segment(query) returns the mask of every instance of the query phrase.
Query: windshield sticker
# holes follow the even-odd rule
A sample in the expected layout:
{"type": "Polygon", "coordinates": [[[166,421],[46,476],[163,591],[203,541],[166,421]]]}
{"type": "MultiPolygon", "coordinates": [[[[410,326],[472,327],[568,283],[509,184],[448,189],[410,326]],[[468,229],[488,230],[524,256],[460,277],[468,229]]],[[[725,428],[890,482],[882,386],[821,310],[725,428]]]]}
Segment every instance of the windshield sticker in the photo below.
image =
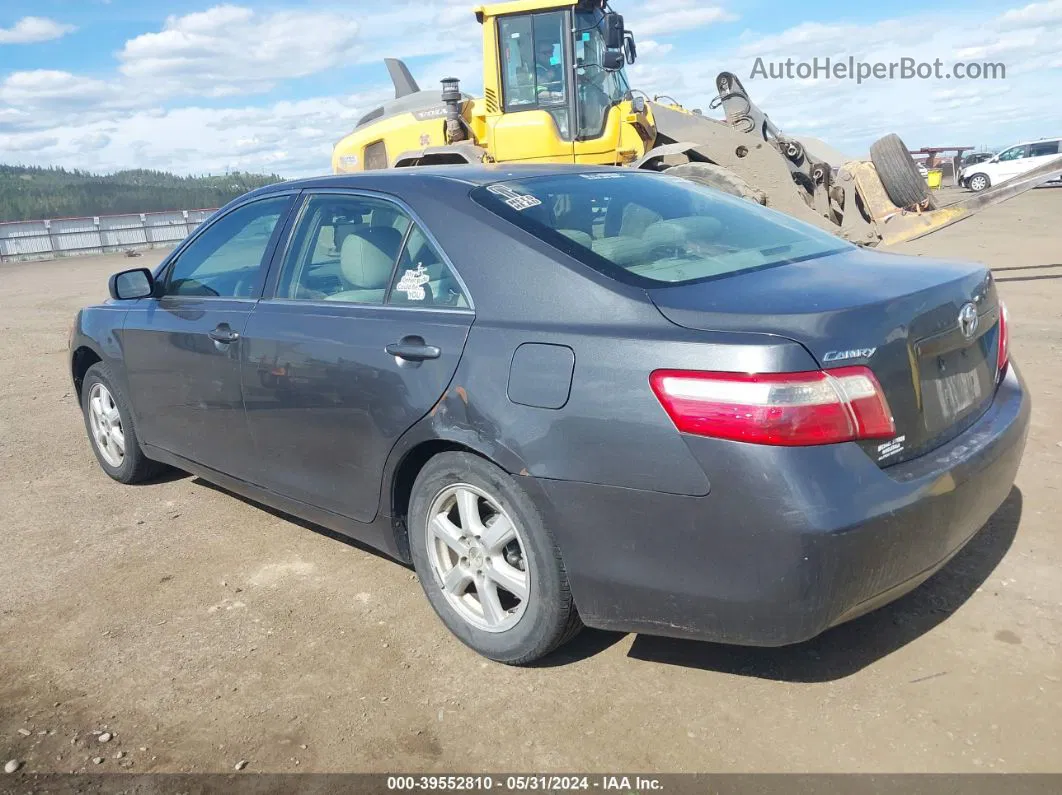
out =
{"type": "Polygon", "coordinates": [[[902,435],[890,441],[880,445],[877,447],[878,457],[878,462],[900,453],[904,449],[905,435],[902,435]]]}
{"type": "Polygon", "coordinates": [[[491,185],[487,187],[489,191],[503,198],[506,204],[512,208],[520,211],[541,205],[541,201],[534,196],[518,194],[510,187],[503,185],[491,185]]]}
{"type": "Polygon", "coordinates": [[[626,174],[616,173],[593,173],[589,174],[581,174],[580,176],[584,179],[592,180],[611,179],[616,179],[623,178],[626,174]]]}
{"type": "Polygon", "coordinates": [[[415,270],[406,270],[400,280],[396,285],[395,289],[405,293],[408,300],[415,301],[423,301],[426,297],[424,286],[431,280],[423,265],[419,265],[415,270]]]}

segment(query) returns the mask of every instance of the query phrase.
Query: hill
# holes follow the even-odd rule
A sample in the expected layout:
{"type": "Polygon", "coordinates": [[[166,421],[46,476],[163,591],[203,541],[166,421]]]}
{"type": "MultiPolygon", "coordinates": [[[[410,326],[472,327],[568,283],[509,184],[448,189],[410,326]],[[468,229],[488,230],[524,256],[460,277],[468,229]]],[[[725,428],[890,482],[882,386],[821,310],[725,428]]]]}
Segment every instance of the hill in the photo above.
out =
{"type": "Polygon", "coordinates": [[[165,172],[145,170],[126,170],[107,175],[99,175],[80,170],[0,165],[0,221],[8,221],[77,216],[89,216],[182,209],[215,208],[250,190],[283,180],[278,176],[237,172],[214,176],[183,177],[165,172]]]}

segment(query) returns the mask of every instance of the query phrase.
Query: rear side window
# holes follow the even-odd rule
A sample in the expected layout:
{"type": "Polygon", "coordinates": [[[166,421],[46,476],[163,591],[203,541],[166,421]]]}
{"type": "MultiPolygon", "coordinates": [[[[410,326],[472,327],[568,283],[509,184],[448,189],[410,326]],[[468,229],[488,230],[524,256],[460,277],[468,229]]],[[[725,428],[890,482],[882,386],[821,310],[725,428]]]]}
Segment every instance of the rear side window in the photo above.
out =
{"type": "Polygon", "coordinates": [[[311,197],[306,201],[287,250],[276,296],[289,299],[320,300],[367,304],[383,304],[411,219],[394,203],[366,197],[328,194],[311,197]]]}
{"type": "Polygon", "coordinates": [[[469,308],[469,303],[459,282],[436,248],[418,226],[414,224],[407,239],[389,295],[388,303],[418,306],[428,306],[458,308],[469,308]]]}
{"type": "Polygon", "coordinates": [[[852,245],[814,227],[758,205],[675,177],[620,169],[604,172],[575,172],[503,182],[475,189],[471,195],[478,203],[593,268],[622,281],[649,287],[665,284],[681,284],[808,259],[846,250],[852,245]]]}
{"type": "Polygon", "coordinates": [[[1029,145],[1029,157],[1050,156],[1059,155],[1059,141],[1046,141],[1029,145]]]}
{"type": "Polygon", "coordinates": [[[469,304],[457,280],[434,245],[403,209],[390,201],[370,197],[328,194],[311,197],[305,203],[287,248],[276,293],[277,298],[362,304],[400,304],[425,307],[439,306],[467,308],[469,304]]]}

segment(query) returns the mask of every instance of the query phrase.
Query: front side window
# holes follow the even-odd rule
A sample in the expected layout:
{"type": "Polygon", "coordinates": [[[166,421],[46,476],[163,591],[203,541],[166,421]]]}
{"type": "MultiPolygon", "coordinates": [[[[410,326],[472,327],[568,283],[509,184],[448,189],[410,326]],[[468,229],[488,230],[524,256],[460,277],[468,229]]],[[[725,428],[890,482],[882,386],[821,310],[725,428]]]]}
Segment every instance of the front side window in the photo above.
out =
{"type": "Polygon", "coordinates": [[[1007,161],[1024,158],[1026,151],[1026,146],[1016,146],[1008,149],[999,155],[999,161],[1007,161]]]}
{"type": "Polygon", "coordinates": [[[502,17],[497,21],[502,64],[502,80],[505,108],[507,112],[541,109],[547,110],[553,117],[563,138],[568,138],[567,93],[564,12],[549,12],[540,14],[502,17]]]}
{"type": "Polygon", "coordinates": [[[574,59],[576,68],[576,87],[578,103],[578,137],[583,138],[599,137],[603,133],[608,109],[626,98],[630,90],[624,69],[608,72],[602,65],[603,56],[606,51],[606,42],[603,27],[604,14],[600,9],[588,12],[580,12],[575,15],[574,59]]]}
{"type": "Polygon", "coordinates": [[[604,172],[580,172],[502,182],[475,189],[471,195],[480,204],[591,267],[616,279],[646,287],[686,283],[828,255],[852,247],[834,236],[782,214],[677,177],[627,170],[604,172]]]}
{"type": "Polygon", "coordinates": [[[276,226],[290,203],[290,196],[280,196],[252,202],[232,211],[214,222],[192,241],[178,256],[169,271],[163,294],[171,296],[226,297],[251,297],[256,289],[263,259],[276,226]]]}

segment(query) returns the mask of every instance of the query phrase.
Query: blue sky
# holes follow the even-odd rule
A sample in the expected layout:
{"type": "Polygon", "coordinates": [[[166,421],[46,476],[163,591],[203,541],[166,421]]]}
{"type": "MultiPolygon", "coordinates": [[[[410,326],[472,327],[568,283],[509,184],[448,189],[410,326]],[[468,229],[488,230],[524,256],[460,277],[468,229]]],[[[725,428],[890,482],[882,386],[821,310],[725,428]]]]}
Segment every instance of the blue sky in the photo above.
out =
{"type": "MultiPolygon", "coordinates": [[[[381,57],[404,57],[423,87],[434,88],[442,75],[457,74],[468,92],[480,87],[480,31],[467,0],[324,0],[216,3],[209,0],[4,0],[0,7],[0,162],[55,164],[97,170],[144,166],[199,174],[234,168],[298,175],[328,171],[331,145],[391,91],[381,57]]],[[[1062,84],[1062,56],[1056,42],[1062,27],[1062,0],[971,2],[896,0],[888,4],[809,0],[802,3],[728,0],[661,0],[625,3],[613,0],[640,41],[639,62],[630,71],[631,84],[652,94],[666,92],[692,107],[708,108],[718,71],[736,72],[757,102],[785,132],[815,135],[853,156],[865,153],[871,141],[888,132],[899,132],[911,146],[962,144],[994,147],[1029,138],[1062,134],[1062,108],[1053,100],[1062,84]],[[749,79],[755,61],[811,60],[814,56],[888,62],[907,56],[926,61],[1002,62],[1007,68],[1006,80],[876,80],[857,85],[854,81],[749,79]]]]}

